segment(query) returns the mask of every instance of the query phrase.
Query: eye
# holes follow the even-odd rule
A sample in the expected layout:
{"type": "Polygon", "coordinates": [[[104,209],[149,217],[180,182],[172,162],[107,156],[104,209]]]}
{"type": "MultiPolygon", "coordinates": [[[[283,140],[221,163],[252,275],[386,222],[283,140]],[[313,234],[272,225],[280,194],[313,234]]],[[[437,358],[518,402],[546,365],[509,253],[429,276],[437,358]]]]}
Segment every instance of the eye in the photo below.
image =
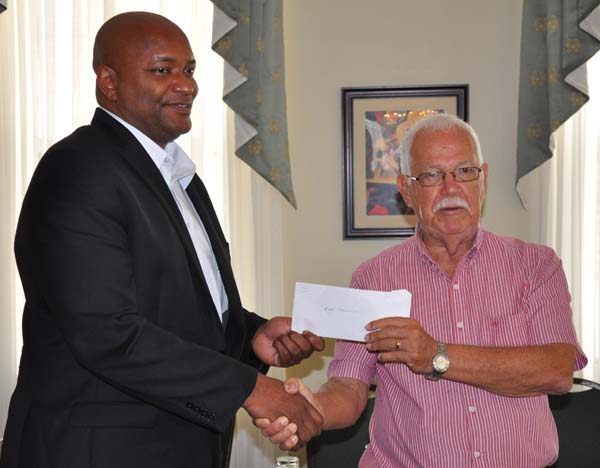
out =
{"type": "Polygon", "coordinates": [[[460,167],[462,168],[457,168],[456,170],[458,174],[467,175],[468,175],[472,174],[475,170],[475,168],[473,167],[460,167]]]}
{"type": "Polygon", "coordinates": [[[438,172],[427,172],[420,175],[419,178],[428,181],[432,181],[437,179],[440,175],[440,173],[438,172]]]}
{"type": "Polygon", "coordinates": [[[151,69],[152,72],[159,75],[168,73],[169,71],[169,69],[165,67],[158,67],[151,69]]]}
{"type": "Polygon", "coordinates": [[[195,68],[189,67],[184,69],[184,72],[189,75],[193,75],[195,71],[195,68]]]}

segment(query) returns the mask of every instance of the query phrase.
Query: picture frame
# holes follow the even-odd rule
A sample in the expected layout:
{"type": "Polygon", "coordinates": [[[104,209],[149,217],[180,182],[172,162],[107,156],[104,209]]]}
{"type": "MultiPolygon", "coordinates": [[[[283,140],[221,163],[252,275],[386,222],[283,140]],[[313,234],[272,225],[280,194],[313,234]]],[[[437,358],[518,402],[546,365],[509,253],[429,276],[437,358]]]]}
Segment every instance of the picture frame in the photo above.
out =
{"type": "Polygon", "coordinates": [[[419,119],[434,113],[450,113],[468,122],[468,84],[413,86],[405,87],[354,87],[342,88],[343,141],[343,165],[344,239],[408,237],[414,233],[417,218],[404,202],[396,187],[396,180],[399,173],[398,146],[404,132],[419,119]]]}

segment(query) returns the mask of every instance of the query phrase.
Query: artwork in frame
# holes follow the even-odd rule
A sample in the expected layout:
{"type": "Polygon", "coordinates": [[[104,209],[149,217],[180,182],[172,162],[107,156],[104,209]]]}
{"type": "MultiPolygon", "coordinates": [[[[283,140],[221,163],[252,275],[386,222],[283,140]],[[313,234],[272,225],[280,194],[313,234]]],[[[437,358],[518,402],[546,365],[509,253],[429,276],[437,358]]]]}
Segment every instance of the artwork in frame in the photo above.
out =
{"type": "Polygon", "coordinates": [[[416,218],[413,211],[404,202],[397,189],[396,182],[400,172],[398,148],[403,135],[416,121],[426,116],[437,113],[449,113],[468,121],[468,84],[460,85],[393,87],[364,87],[342,88],[343,123],[344,229],[344,239],[370,238],[407,237],[414,233],[416,218]]]}

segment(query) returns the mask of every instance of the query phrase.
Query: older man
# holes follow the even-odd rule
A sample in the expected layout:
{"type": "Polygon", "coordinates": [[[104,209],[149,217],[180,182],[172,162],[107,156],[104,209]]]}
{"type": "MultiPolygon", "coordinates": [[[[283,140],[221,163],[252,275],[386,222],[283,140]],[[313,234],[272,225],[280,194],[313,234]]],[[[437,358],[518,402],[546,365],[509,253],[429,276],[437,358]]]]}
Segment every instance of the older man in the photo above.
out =
{"type": "MultiPolygon", "coordinates": [[[[355,288],[387,291],[407,288],[413,295],[411,318],[388,317],[368,324],[367,344],[337,341],[334,358],[328,370],[329,381],[314,395],[297,380],[286,383],[291,392],[299,390],[313,400],[324,416],[326,429],[351,425],[366,407],[368,386],[374,377],[377,382],[376,401],[370,427],[370,442],[361,459],[360,467],[543,467],[553,463],[558,453],[557,433],[546,395],[569,391],[574,369],[580,369],[587,363],[575,337],[566,280],[559,260],[551,249],[491,233],[480,228],[479,223],[488,177],[488,166],[482,160],[478,138],[469,125],[450,115],[436,115],[417,122],[403,139],[398,187],[405,201],[414,209],[419,222],[415,236],[362,264],[354,273],[351,285],[355,288]]],[[[276,422],[264,431],[284,447],[292,426],[278,433],[276,422]]]]}
{"type": "Polygon", "coordinates": [[[269,365],[289,366],[325,345],[316,335],[291,333],[289,318],[264,319],[243,309],[230,265],[228,246],[207,193],[190,159],[173,140],[191,129],[190,111],[198,90],[193,76],[196,63],[186,36],[174,23],[159,15],[137,12],[115,15],[100,28],[94,44],[94,65],[98,108],[91,123],[54,145],[40,161],[25,197],[16,236],[15,251],[26,299],[23,321],[23,350],[17,387],[12,397],[0,462],[1,468],[159,468],[220,467],[222,433],[242,406],[253,416],[284,415],[299,425],[299,443],[320,432],[321,416],[302,396],[286,394],[282,383],[261,374],[269,365]]]}

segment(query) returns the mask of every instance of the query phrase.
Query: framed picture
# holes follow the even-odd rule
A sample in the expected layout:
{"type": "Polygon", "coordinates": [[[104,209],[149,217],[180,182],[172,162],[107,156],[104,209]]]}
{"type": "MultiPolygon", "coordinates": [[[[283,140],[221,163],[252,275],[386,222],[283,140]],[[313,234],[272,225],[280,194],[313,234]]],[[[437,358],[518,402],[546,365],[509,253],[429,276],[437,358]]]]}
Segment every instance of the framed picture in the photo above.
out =
{"type": "Polygon", "coordinates": [[[367,238],[408,237],[414,233],[416,218],[412,209],[408,208],[397,189],[396,183],[400,170],[398,148],[404,132],[418,120],[428,115],[439,113],[447,113],[455,115],[466,121],[468,117],[468,84],[460,85],[369,88],[342,88],[343,121],[344,239],[367,238]]]}

